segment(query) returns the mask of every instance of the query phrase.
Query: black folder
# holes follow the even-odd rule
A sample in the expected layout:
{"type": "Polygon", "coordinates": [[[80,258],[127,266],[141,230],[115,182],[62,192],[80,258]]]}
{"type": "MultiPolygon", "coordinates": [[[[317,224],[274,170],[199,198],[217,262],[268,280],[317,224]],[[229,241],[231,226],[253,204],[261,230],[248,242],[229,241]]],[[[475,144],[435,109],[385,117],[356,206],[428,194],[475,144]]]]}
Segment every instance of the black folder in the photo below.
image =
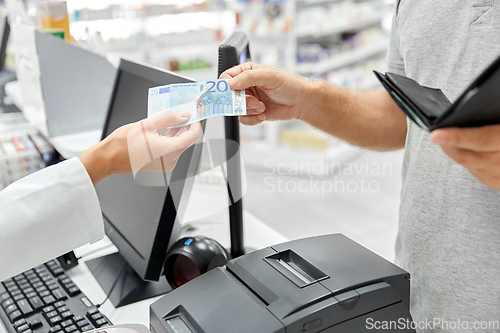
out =
{"type": "Polygon", "coordinates": [[[444,127],[472,127],[496,124],[500,124],[500,58],[498,58],[468,87],[454,103],[450,102],[440,89],[426,87],[409,78],[392,73],[381,73],[374,71],[376,76],[395,102],[407,116],[419,126],[430,131],[444,127]]]}

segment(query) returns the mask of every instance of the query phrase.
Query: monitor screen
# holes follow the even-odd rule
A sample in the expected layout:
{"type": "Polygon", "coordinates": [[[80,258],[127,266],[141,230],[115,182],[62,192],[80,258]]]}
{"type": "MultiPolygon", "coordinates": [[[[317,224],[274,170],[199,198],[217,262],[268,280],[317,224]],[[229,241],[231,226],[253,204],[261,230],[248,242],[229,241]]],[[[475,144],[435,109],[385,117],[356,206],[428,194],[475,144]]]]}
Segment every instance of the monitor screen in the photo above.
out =
{"type": "MultiPolygon", "coordinates": [[[[144,186],[135,181],[133,175],[114,175],[105,179],[96,185],[96,189],[105,221],[106,234],[118,248],[120,253],[139,275],[142,279],[155,281],[159,279],[168,246],[177,240],[179,224],[179,215],[185,207],[194,177],[188,177],[196,172],[201,152],[192,146],[182,154],[175,169],[169,173],[167,179],[177,179],[168,186],[144,186]]],[[[103,139],[120,126],[147,118],[148,89],[159,85],[192,82],[188,79],[169,72],[122,60],[119,67],[105,125],[103,131],[103,139]]]]}
{"type": "Polygon", "coordinates": [[[0,71],[4,70],[6,57],[7,48],[10,32],[10,26],[8,22],[8,16],[6,12],[2,10],[0,10],[0,71]]]}

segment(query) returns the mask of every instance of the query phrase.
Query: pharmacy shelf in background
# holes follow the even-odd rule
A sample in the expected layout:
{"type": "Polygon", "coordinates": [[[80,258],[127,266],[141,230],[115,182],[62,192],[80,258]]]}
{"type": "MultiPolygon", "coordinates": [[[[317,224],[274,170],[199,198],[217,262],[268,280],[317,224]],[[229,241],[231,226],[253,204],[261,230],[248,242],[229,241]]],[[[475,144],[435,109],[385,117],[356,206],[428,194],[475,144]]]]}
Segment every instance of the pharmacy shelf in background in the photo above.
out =
{"type": "Polygon", "coordinates": [[[222,30],[226,31],[235,27],[232,23],[234,12],[226,10],[224,11],[198,12],[192,12],[173,14],[166,14],[155,16],[143,17],[115,18],[101,19],[89,21],[75,21],[70,23],[71,34],[77,39],[82,35],[88,32],[99,31],[105,41],[111,38],[129,38],[131,34],[142,33],[153,37],[159,34],[184,33],[190,31],[222,30]]]}
{"type": "Polygon", "coordinates": [[[303,63],[297,64],[297,73],[305,75],[306,74],[321,74],[354,64],[387,51],[389,44],[389,39],[383,39],[378,41],[362,46],[356,48],[351,51],[345,52],[339,55],[317,63],[303,63]]]}
{"type": "Polygon", "coordinates": [[[297,9],[299,9],[312,7],[319,6],[327,6],[337,2],[341,2],[344,0],[301,0],[296,2],[297,9]]]}
{"type": "Polygon", "coordinates": [[[176,71],[175,73],[192,79],[196,81],[203,81],[217,79],[217,67],[213,66],[211,67],[204,68],[198,69],[186,70],[176,71]]]}
{"type": "Polygon", "coordinates": [[[367,28],[380,23],[384,18],[386,14],[379,13],[370,18],[352,22],[346,22],[323,30],[317,31],[306,31],[297,33],[298,42],[300,43],[313,42],[319,39],[348,32],[356,32],[367,28]]]}
{"type": "Polygon", "coordinates": [[[145,6],[162,6],[164,11],[172,13],[191,11],[202,11],[211,10],[213,8],[217,9],[224,6],[218,5],[213,5],[211,0],[202,1],[204,0],[181,0],[183,1],[175,0],[128,0],[126,3],[122,0],[66,0],[69,12],[77,10],[104,11],[110,8],[109,7],[125,5],[129,8],[134,9],[139,9],[145,6]]]}

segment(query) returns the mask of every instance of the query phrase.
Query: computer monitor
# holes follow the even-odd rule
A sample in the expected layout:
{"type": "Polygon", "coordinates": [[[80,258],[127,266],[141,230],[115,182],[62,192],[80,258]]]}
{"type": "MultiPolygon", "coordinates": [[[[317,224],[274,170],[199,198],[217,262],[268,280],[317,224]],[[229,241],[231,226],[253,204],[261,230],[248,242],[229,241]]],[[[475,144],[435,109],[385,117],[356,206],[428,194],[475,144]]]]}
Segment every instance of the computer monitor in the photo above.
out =
{"type": "MultiPolygon", "coordinates": [[[[21,24],[12,24],[12,38],[15,46],[17,79],[21,88],[23,104],[23,113],[28,120],[37,126],[44,135],[51,138],[94,131],[98,132],[102,129],[113,84],[116,70],[107,59],[99,55],[67,42],[60,38],[44,33],[29,25],[21,24]]],[[[96,135],[94,145],[100,136],[96,135]]],[[[68,158],[73,156],[62,154],[68,158]]],[[[77,150],[74,156],[79,155],[77,150]]]]}
{"type": "Polygon", "coordinates": [[[10,26],[8,20],[8,15],[6,11],[4,10],[0,10],[0,72],[4,70],[5,67],[6,55],[7,48],[10,31],[10,26]]]}
{"type": "MultiPolygon", "coordinates": [[[[242,187],[241,160],[238,158],[227,159],[227,185],[230,198],[229,214],[231,245],[231,257],[235,258],[245,254],[243,227],[243,210],[242,197],[243,191],[242,187]]],[[[247,35],[243,32],[237,31],[232,34],[219,46],[218,73],[219,76],[228,69],[250,60],[249,40],[247,35]]],[[[235,156],[238,152],[240,140],[239,127],[239,121],[238,117],[225,117],[226,152],[227,156],[235,156]],[[233,145],[235,141],[238,145],[233,145]]]]}
{"type": "Polygon", "coordinates": [[[5,67],[7,48],[9,40],[10,30],[10,26],[8,18],[8,14],[6,10],[2,7],[0,10],[0,113],[6,113],[19,112],[19,110],[13,103],[12,99],[7,97],[5,90],[5,85],[9,82],[16,80],[16,75],[13,71],[8,71],[5,67]]]}
{"type": "MultiPolygon", "coordinates": [[[[116,307],[165,293],[171,289],[164,278],[159,280],[168,249],[177,239],[180,231],[180,218],[184,212],[200,159],[202,144],[196,144],[185,151],[179,159],[175,168],[165,176],[168,184],[164,186],[144,186],[135,181],[133,175],[120,174],[108,177],[95,186],[103,214],[106,234],[117,247],[119,252],[106,257],[87,262],[87,264],[107,294],[116,280],[118,281],[109,298],[116,307]]],[[[122,60],[119,65],[104,127],[102,138],[104,139],[120,126],[147,118],[148,88],[162,85],[193,82],[189,79],[170,72],[129,61],[122,60]]]]}

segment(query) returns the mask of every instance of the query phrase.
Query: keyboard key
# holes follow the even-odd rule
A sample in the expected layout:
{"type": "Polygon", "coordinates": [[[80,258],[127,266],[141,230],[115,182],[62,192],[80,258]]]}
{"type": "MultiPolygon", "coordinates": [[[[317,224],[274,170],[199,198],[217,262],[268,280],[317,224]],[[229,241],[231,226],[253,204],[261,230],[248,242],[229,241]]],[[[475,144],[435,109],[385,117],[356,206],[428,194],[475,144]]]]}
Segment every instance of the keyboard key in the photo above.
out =
{"type": "Polygon", "coordinates": [[[22,294],[17,294],[19,295],[16,295],[13,297],[14,301],[18,301],[25,298],[26,297],[22,294]]]}
{"type": "Polygon", "coordinates": [[[56,302],[56,300],[52,295],[48,295],[50,296],[43,297],[43,301],[47,304],[50,304],[56,302]]]}
{"type": "Polygon", "coordinates": [[[93,326],[89,325],[85,326],[80,328],[82,332],[87,332],[85,331],[93,330],[94,328],[93,326]]]}
{"type": "Polygon", "coordinates": [[[48,289],[50,290],[54,290],[59,288],[59,283],[58,285],[55,281],[54,283],[47,285],[48,289]]]}
{"type": "Polygon", "coordinates": [[[30,287],[26,288],[22,290],[24,294],[27,294],[35,291],[34,288],[30,287]]]}
{"type": "Polygon", "coordinates": [[[43,301],[37,296],[36,297],[30,298],[29,301],[36,312],[39,308],[40,309],[45,306],[44,305],[43,301]]]}
{"type": "Polygon", "coordinates": [[[79,316],[74,316],[73,321],[76,322],[81,321],[79,320],[84,320],[85,318],[81,316],[77,315],[79,316]]]}
{"type": "Polygon", "coordinates": [[[21,318],[22,317],[22,313],[18,310],[13,311],[15,312],[10,313],[9,318],[11,322],[13,322],[21,318]]]}
{"type": "Polygon", "coordinates": [[[14,326],[17,327],[22,325],[26,323],[26,321],[24,318],[19,320],[15,322],[14,321],[14,326]]]}
{"type": "Polygon", "coordinates": [[[15,290],[10,292],[11,295],[14,296],[22,294],[21,290],[17,289],[15,290]]]}
{"type": "Polygon", "coordinates": [[[36,289],[37,292],[40,293],[48,289],[47,288],[45,285],[43,285],[37,288],[36,289]]]}
{"type": "Polygon", "coordinates": [[[81,300],[85,305],[87,307],[93,307],[93,305],[91,301],[87,299],[89,298],[85,297],[82,297],[81,300]]]}
{"type": "Polygon", "coordinates": [[[58,312],[56,311],[51,311],[47,313],[46,312],[45,317],[48,319],[46,320],[50,320],[50,318],[51,318],[58,315],[58,312]]]}
{"type": "Polygon", "coordinates": [[[65,274],[62,274],[57,277],[59,280],[63,280],[69,277],[65,274]]]}
{"type": "Polygon", "coordinates": [[[27,329],[29,330],[26,330],[20,333],[33,333],[31,329],[27,329]]]}
{"type": "Polygon", "coordinates": [[[35,272],[38,274],[40,274],[47,271],[46,270],[44,267],[45,266],[39,265],[41,266],[37,266],[35,269],[35,272]]]}
{"type": "Polygon", "coordinates": [[[78,287],[74,286],[74,287],[68,289],[68,294],[72,297],[78,295],[81,291],[78,287]]]}
{"type": "Polygon", "coordinates": [[[102,318],[100,319],[98,319],[95,324],[96,324],[96,326],[100,327],[106,324],[108,324],[108,321],[106,319],[102,318]]]}
{"type": "Polygon", "coordinates": [[[28,324],[24,323],[26,324],[20,325],[22,326],[17,327],[17,332],[19,332],[19,333],[29,329],[30,328],[28,324]]]}
{"type": "Polygon", "coordinates": [[[52,327],[49,330],[50,333],[54,333],[61,330],[62,329],[60,325],[56,325],[52,327]]]}
{"type": "Polygon", "coordinates": [[[43,310],[44,313],[47,313],[55,310],[54,306],[46,306],[48,307],[44,307],[43,310]]]}
{"type": "Polygon", "coordinates": [[[77,326],[82,327],[89,325],[90,325],[90,322],[88,320],[85,319],[77,321],[77,326]]]}
{"type": "Polygon", "coordinates": [[[13,285],[12,285],[8,287],[5,288],[11,293],[16,290],[19,290],[19,287],[15,284],[13,285]]]}
{"type": "Polygon", "coordinates": [[[10,298],[10,294],[6,292],[5,292],[1,294],[0,297],[0,302],[2,302],[10,298]]]}
{"type": "Polygon", "coordinates": [[[61,316],[64,318],[62,319],[68,319],[73,317],[73,313],[70,311],[66,311],[62,313],[61,312],[61,316]]]}
{"type": "Polygon", "coordinates": [[[10,281],[7,281],[3,283],[6,288],[13,286],[16,284],[13,280],[8,280],[10,281]]]}
{"type": "Polygon", "coordinates": [[[101,313],[96,313],[92,315],[91,316],[91,320],[95,321],[94,322],[99,319],[103,317],[101,313]]]}
{"type": "Polygon", "coordinates": [[[78,329],[75,325],[71,325],[66,327],[65,326],[64,331],[67,333],[71,333],[79,330],[78,329]]]}
{"type": "Polygon", "coordinates": [[[59,288],[52,291],[52,292],[54,296],[57,300],[64,300],[68,298],[63,291],[59,288]]]}
{"type": "Polygon", "coordinates": [[[57,276],[63,274],[64,272],[64,270],[60,267],[59,267],[55,269],[50,272],[54,275],[52,276],[57,276]]]}
{"type": "Polygon", "coordinates": [[[34,318],[36,319],[33,319],[28,323],[31,329],[34,330],[43,326],[43,324],[40,319],[34,318]]]}
{"type": "Polygon", "coordinates": [[[42,281],[46,283],[49,281],[53,281],[53,279],[50,275],[46,275],[46,276],[41,277],[42,281]]]}
{"type": "Polygon", "coordinates": [[[19,279],[16,281],[18,285],[26,283],[28,283],[28,278],[27,280],[24,276],[23,278],[19,279]]]}
{"type": "Polygon", "coordinates": [[[63,328],[69,326],[73,324],[72,320],[68,319],[69,320],[66,320],[62,322],[61,321],[61,325],[63,328]]]}
{"type": "Polygon", "coordinates": [[[2,302],[2,308],[4,308],[4,309],[13,304],[14,304],[14,301],[10,298],[2,302]]]}
{"type": "Polygon", "coordinates": [[[49,319],[49,321],[50,325],[53,326],[60,323],[62,320],[63,319],[59,316],[55,316],[49,319]]]}
{"type": "Polygon", "coordinates": [[[33,287],[36,288],[43,286],[44,286],[43,282],[39,281],[41,282],[37,282],[33,284],[33,287]]]}
{"type": "Polygon", "coordinates": [[[41,292],[40,291],[39,296],[43,298],[44,297],[51,295],[51,292],[48,290],[46,290],[41,292]]]}
{"type": "Polygon", "coordinates": [[[29,302],[25,299],[18,301],[17,304],[18,308],[20,309],[24,316],[28,316],[29,315],[33,312],[33,308],[30,306],[29,302]]]}
{"type": "Polygon", "coordinates": [[[36,275],[35,271],[32,269],[29,270],[25,272],[24,273],[25,276],[28,277],[36,275]]]}
{"type": "Polygon", "coordinates": [[[70,309],[66,306],[61,306],[63,307],[59,307],[57,310],[61,313],[69,310],[70,309]]]}
{"type": "Polygon", "coordinates": [[[24,284],[20,284],[19,287],[20,288],[23,290],[30,287],[30,284],[28,283],[22,283],[24,284]]]}
{"type": "Polygon", "coordinates": [[[16,305],[15,304],[11,304],[5,308],[4,311],[5,311],[7,315],[11,315],[10,314],[18,309],[16,305]]]}
{"type": "Polygon", "coordinates": [[[54,307],[58,308],[66,305],[64,301],[59,301],[53,304],[54,306],[54,307]]]}
{"type": "Polygon", "coordinates": [[[32,298],[38,295],[37,294],[34,290],[33,292],[27,293],[26,296],[28,298],[32,298]]]}
{"type": "Polygon", "coordinates": [[[31,284],[40,283],[41,281],[41,279],[37,276],[33,276],[35,277],[31,277],[28,279],[31,284]]]}
{"type": "Polygon", "coordinates": [[[89,315],[91,315],[96,313],[100,311],[95,307],[90,309],[87,311],[88,316],[89,315]]]}

